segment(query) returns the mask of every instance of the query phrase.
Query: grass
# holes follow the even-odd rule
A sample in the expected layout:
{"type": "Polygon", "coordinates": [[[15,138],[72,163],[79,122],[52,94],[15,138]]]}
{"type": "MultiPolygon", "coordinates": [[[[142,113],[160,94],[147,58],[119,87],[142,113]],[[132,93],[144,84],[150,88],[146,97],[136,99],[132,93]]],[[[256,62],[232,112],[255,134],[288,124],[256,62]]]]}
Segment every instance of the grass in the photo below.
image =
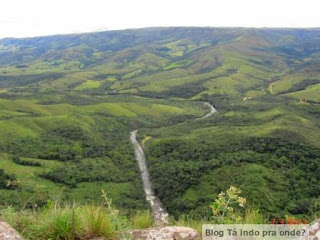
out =
{"type": "Polygon", "coordinates": [[[150,211],[145,210],[147,211],[139,211],[137,212],[130,218],[131,226],[132,229],[143,229],[152,227],[154,223],[153,222],[152,216],[150,212],[150,211]]]}
{"type": "Polygon", "coordinates": [[[79,90],[92,89],[99,88],[101,84],[101,82],[90,80],[88,80],[86,81],[80,85],[75,88],[74,89],[74,90],[78,90],[79,92],[79,90]]]}
{"type": "Polygon", "coordinates": [[[84,83],[84,87],[89,87],[95,84],[94,81],[90,81],[88,80],[93,78],[97,74],[94,72],[86,72],[80,71],[78,72],[70,73],[67,75],[63,77],[53,81],[47,83],[43,82],[40,84],[43,91],[50,91],[60,89],[65,89],[65,90],[69,89],[74,85],[78,85],[83,84],[83,82],[89,81],[88,84],[84,83]]]}
{"type": "Polygon", "coordinates": [[[255,209],[251,207],[249,207],[245,209],[245,211],[244,216],[241,223],[244,224],[265,224],[269,223],[267,217],[262,214],[258,209],[255,209]]]}
{"type": "MultiPolygon", "coordinates": [[[[174,78],[164,79],[160,79],[154,80],[146,85],[143,86],[139,88],[142,91],[161,92],[165,90],[169,90],[170,88],[183,85],[188,83],[200,81],[209,80],[210,78],[214,78],[222,74],[224,70],[214,71],[209,73],[197,74],[190,76],[174,78]]],[[[183,71],[181,70],[179,69],[179,71],[183,71]]]]}
{"type": "Polygon", "coordinates": [[[286,76],[282,79],[273,83],[273,85],[272,89],[274,94],[278,94],[285,91],[290,89],[293,85],[298,83],[301,82],[307,78],[306,74],[293,74],[295,75],[290,75],[286,76]]]}
{"type": "MultiPolygon", "coordinates": [[[[61,205],[57,202],[52,202],[45,208],[40,211],[24,211],[16,212],[13,208],[2,209],[1,216],[27,239],[49,239],[66,240],[81,239],[86,240],[101,237],[105,239],[122,239],[126,236],[130,229],[144,229],[153,227],[153,221],[149,211],[138,212],[128,218],[126,216],[120,215],[116,209],[111,209],[101,205],[79,205],[75,204],[69,205],[61,205]]],[[[171,225],[178,226],[189,227],[195,229],[201,235],[203,224],[209,224],[213,222],[208,218],[191,218],[182,214],[178,220],[170,219],[171,225]]],[[[261,224],[266,223],[266,219],[257,209],[247,208],[243,217],[241,223],[246,224],[261,224]]]]}
{"type": "Polygon", "coordinates": [[[260,97],[266,95],[267,93],[265,89],[261,89],[263,90],[252,91],[248,91],[246,94],[247,97],[260,97]]]}
{"type": "Polygon", "coordinates": [[[198,116],[203,114],[202,110],[193,105],[183,104],[162,103],[161,101],[155,102],[156,101],[146,99],[143,101],[136,99],[140,102],[126,102],[124,101],[101,103],[83,106],[76,106],[69,104],[63,104],[41,105],[29,100],[0,100],[0,105],[3,118],[0,121],[0,126],[2,130],[0,134],[2,141],[12,135],[23,137],[36,137],[43,132],[61,125],[73,124],[81,126],[90,130],[95,122],[92,116],[99,114],[107,114],[116,117],[137,118],[142,116],[153,119],[163,119],[181,115],[195,114],[193,115],[198,116]]]}
{"type": "Polygon", "coordinates": [[[172,63],[169,65],[165,67],[164,66],[164,70],[169,70],[177,68],[181,68],[186,67],[192,64],[193,62],[194,61],[187,59],[189,60],[184,60],[172,63]]]}
{"type": "Polygon", "coordinates": [[[291,97],[297,99],[304,99],[313,101],[318,102],[320,102],[320,84],[314,84],[316,85],[309,86],[304,90],[293,92],[294,93],[285,94],[286,96],[291,97]]]}
{"type": "Polygon", "coordinates": [[[100,206],[81,206],[78,216],[79,226],[79,231],[78,235],[80,239],[91,239],[95,237],[99,237],[103,236],[107,239],[112,239],[116,238],[117,234],[115,224],[112,224],[112,218],[110,213],[108,214],[104,207],[100,206]]]}
{"type": "Polygon", "coordinates": [[[97,237],[104,237],[104,239],[117,239],[121,231],[126,230],[124,229],[117,229],[119,221],[126,223],[120,216],[115,215],[106,208],[102,206],[86,205],[59,205],[56,201],[40,212],[34,211],[29,211],[15,212],[7,209],[2,211],[2,217],[27,239],[55,239],[57,240],[90,239],[97,237]]]}
{"type": "Polygon", "coordinates": [[[83,106],[77,106],[65,103],[61,104],[42,105],[29,100],[6,100],[0,99],[1,112],[9,118],[17,118],[18,119],[23,116],[32,118],[34,116],[40,117],[41,116],[57,116],[61,115],[84,114],[90,115],[94,113],[106,112],[114,116],[121,116],[134,117],[138,115],[150,115],[159,116],[163,114],[170,115],[177,115],[192,111],[196,114],[201,114],[196,109],[187,104],[183,104],[176,102],[155,101],[147,98],[141,99],[134,98],[127,100],[125,98],[114,101],[111,99],[107,99],[105,103],[92,104],[83,106]]]}

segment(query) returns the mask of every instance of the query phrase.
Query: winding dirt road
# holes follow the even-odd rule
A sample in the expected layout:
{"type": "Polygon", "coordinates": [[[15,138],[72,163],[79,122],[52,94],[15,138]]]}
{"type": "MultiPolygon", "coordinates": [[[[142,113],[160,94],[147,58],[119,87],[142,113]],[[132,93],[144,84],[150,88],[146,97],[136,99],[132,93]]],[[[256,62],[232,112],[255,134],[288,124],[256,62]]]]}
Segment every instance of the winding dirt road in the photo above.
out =
{"type": "MultiPolygon", "coordinates": [[[[138,130],[135,130],[130,133],[130,141],[133,145],[135,150],[135,156],[139,166],[140,171],[147,202],[150,204],[154,221],[156,225],[161,226],[167,224],[169,219],[169,215],[163,207],[158,197],[154,193],[152,189],[149,172],[147,166],[145,157],[144,152],[140,144],[136,139],[138,130]]],[[[202,117],[195,119],[196,120],[201,120],[209,117],[218,111],[211,104],[206,102],[207,103],[203,103],[209,107],[211,111],[202,117]]]]}

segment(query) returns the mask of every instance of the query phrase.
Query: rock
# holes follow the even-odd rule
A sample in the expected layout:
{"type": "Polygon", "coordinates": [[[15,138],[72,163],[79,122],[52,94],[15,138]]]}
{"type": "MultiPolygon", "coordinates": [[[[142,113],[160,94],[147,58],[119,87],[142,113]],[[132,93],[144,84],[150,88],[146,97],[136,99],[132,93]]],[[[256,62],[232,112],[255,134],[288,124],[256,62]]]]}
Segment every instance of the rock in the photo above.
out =
{"type": "Polygon", "coordinates": [[[309,233],[309,239],[315,240],[319,240],[320,238],[320,219],[317,220],[310,224],[309,233]]]}
{"type": "Polygon", "coordinates": [[[17,231],[12,228],[11,227],[10,225],[5,222],[0,220],[0,240],[22,240],[23,238],[19,235],[17,231]]]}
{"type": "Polygon", "coordinates": [[[136,230],[132,230],[130,233],[131,237],[133,237],[129,239],[138,240],[197,240],[201,239],[197,231],[191,228],[175,226],[170,226],[172,227],[158,227],[146,229],[136,230]]]}

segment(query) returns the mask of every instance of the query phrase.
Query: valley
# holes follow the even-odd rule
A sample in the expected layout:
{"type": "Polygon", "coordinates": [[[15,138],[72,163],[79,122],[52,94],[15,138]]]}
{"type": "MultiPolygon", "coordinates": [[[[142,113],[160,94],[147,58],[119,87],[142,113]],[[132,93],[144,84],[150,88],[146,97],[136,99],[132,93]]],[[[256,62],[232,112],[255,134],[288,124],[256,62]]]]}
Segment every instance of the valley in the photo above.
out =
{"type": "Polygon", "coordinates": [[[101,189],[105,190],[117,208],[128,216],[138,211],[150,210],[149,202],[156,196],[156,205],[161,218],[167,214],[177,219],[184,215],[194,219],[213,217],[209,206],[219,193],[233,185],[241,188],[244,195],[253,207],[259,209],[268,219],[289,216],[311,219],[319,213],[320,183],[320,98],[320,48],[319,29],[277,29],[172,27],[168,28],[151,28],[18,39],[8,38],[0,40],[0,203],[3,207],[9,205],[17,208],[36,209],[44,207],[51,201],[58,199],[62,202],[101,203],[101,189]],[[150,172],[145,171],[141,181],[141,169],[146,169],[150,172]],[[143,160],[139,168],[136,157],[143,160]],[[131,142],[128,136],[131,131],[131,142]]]}
{"type": "MultiPolygon", "coordinates": [[[[154,194],[151,184],[149,171],[147,166],[145,157],[144,152],[142,147],[136,139],[138,130],[130,132],[130,141],[135,149],[135,154],[139,167],[146,197],[147,202],[149,202],[152,212],[155,224],[160,225],[168,224],[168,213],[164,210],[160,201],[154,194]]],[[[212,105],[208,103],[203,103],[210,108],[209,112],[203,116],[195,119],[195,121],[204,119],[209,117],[213,115],[216,111],[216,110],[212,105]]],[[[182,122],[178,124],[183,124],[182,122]]]]}

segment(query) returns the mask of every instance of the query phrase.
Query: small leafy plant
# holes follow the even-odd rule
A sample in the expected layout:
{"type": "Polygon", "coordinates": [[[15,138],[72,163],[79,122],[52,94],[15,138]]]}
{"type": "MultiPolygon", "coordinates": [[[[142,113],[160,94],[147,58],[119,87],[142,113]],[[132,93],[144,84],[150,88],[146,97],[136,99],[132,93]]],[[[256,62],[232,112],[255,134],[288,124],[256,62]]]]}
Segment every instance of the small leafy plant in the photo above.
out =
{"type": "Polygon", "coordinates": [[[241,193],[243,191],[236,187],[232,186],[225,192],[223,190],[218,196],[218,198],[209,206],[212,210],[213,216],[213,218],[215,222],[220,224],[225,223],[237,223],[241,221],[242,217],[241,213],[238,212],[236,208],[244,208],[246,203],[246,198],[239,196],[241,193]]]}

